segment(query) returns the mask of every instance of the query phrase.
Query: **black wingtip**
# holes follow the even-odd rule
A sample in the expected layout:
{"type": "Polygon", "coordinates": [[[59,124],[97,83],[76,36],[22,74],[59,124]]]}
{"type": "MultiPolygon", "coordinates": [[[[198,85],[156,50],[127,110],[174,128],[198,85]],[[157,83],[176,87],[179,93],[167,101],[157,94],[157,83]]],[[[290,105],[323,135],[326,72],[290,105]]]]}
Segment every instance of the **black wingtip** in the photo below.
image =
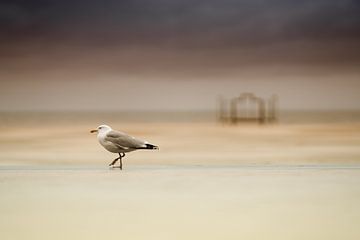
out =
{"type": "Polygon", "coordinates": [[[159,149],[159,147],[151,144],[146,144],[146,149],[160,150],[159,149]]]}

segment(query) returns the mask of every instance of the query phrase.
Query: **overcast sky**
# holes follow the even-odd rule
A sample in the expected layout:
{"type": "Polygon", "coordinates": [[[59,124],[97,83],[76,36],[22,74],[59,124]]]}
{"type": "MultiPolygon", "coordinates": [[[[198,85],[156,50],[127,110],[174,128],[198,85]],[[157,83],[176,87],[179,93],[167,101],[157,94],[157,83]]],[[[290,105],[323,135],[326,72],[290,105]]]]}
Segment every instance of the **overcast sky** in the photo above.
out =
{"type": "Polygon", "coordinates": [[[274,1],[248,0],[156,0],[106,1],[58,0],[28,1],[0,1],[0,110],[62,109],[77,110],[103,109],[108,110],[178,110],[211,109],[215,107],[215,97],[220,94],[230,97],[245,91],[252,91],[261,96],[268,97],[273,93],[279,94],[281,107],[301,109],[360,109],[360,2],[347,0],[278,0],[274,1]]]}

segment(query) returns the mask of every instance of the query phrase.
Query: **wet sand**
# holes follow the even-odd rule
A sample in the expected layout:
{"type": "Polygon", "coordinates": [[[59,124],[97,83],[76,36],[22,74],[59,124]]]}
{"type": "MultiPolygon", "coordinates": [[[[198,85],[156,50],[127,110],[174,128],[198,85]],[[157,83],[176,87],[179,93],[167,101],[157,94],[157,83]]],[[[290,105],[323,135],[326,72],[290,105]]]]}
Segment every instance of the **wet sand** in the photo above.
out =
{"type": "MultiPolygon", "coordinates": [[[[139,151],[127,154],[124,161],[127,168],[133,165],[176,165],[180,164],[199,165],[227,165],[250,164],[351,164],[360,163],[360,123],[306,124],[279,124],[262,126],[256,125],[244,125],[236,127],[209,122],[187,123],[144,123],[112,122],[111,126],[160,146],[160,151],[139,151]]],[[[0,142],[0,165],[40,165],[67,164],[102,165],[106,166],[116,156],[103,149],[98,143],[95,135],[88,132],[98,124],[85,122],[80,124],[61,124],[57,125],[35,124],[31,126],[12,126],[1,129],[0,142]]]]}
{"type": "Polygon", "coordinates": [[[124,171],[110,170],[106,167],[115,156],[105,151],[88,131],[100,123],[93,118],[67,119],[37,117],[30,121],[23,118],[17,118],[6,121],[2,117],[0,129],[0,239],[224,239],[360,239],[358,224],[360,217],[360,123],[356,121],[342,122],[277,124],[263,126],[255,125],[227,126],[208,121],[144,121],[119,121],[113,117],[105,119],[107,123],[116,128],[159,145],[161,151],[141,151],[128,154],[124,161],[124,171]]]}

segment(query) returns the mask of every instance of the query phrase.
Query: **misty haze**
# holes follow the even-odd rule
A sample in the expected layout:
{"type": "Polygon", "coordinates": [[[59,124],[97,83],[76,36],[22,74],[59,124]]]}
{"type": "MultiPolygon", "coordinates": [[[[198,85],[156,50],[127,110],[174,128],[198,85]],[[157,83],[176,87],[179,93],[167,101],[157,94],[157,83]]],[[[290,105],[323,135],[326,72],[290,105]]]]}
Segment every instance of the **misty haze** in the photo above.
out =
{"type": "Polygon", "coordinates": [[[58,1],[5,1],[0,3],[0,239],[283,239],[359,239],[360,193],[360,2],[353,0],[337,1],[333,0],[277,1],[190,0],[58,1]],[[103,123],[120,132],[100,132],[103,123]],[[109,137],[113,138],[108,148],[109,137]]]}

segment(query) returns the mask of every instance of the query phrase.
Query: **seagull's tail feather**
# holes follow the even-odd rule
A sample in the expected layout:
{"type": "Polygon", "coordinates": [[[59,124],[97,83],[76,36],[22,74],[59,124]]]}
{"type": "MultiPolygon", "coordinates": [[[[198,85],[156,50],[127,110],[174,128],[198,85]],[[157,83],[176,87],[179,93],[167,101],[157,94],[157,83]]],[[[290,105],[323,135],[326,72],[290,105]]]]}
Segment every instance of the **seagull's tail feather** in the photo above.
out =
{"type": "Polygon", "coordinates": [[[159,148],[160,147],[150,144],[145,144],[145,146],[139,149],[149,149],[158,150],[159,148]]]}

